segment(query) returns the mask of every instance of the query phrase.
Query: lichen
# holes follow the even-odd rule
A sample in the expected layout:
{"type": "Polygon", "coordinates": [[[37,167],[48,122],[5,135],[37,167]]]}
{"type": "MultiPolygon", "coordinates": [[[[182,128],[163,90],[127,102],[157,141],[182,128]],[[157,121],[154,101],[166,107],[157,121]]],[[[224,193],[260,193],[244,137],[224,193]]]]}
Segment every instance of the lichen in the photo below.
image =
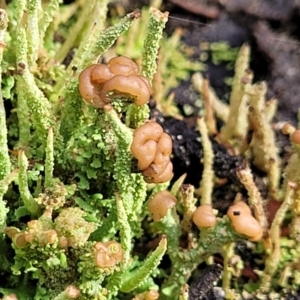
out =
{"type": "MultiPolygon", "coordinates": [[[[195,286],[211,288],[220,276],[221,266],[208,268],[216,271],[207,284],[200,278],[200,284],[191,284],[190,293],[188,284],[200,265],[211,262],[214,254],[219,253],[225,263],[222,286],[227,298],[242,299],[247,293],[259,299],[267,292],[279,297],[281,287],[288,293],[300,288],[299,269],[300,212],[299,181],[299,142],[294,134],[298,130],[290,125],[288,132],[294,152],[284,169],[281,165],[272,122],[277,101],[265,102],[266,87],[265,83],[252,84],[252,73],[248,71],[250,48],[246,44],[240,49],[236,62],[232,91],[229,106],[220,101],[207,81],[199,73],[193,74],[193,83],[206,111],[197,124],[201,137],[199,141],[203,150],[203,174],[199,190],[184,182],[187,176],[183,173],[177,181],[149,185],[139,170],[131,149],[134,131],[150,117],[150,105],[129,103],[123,94],[97,109],[86,104],[80,95],[78,77],[84,68],[102,60],[104,64],[112,55],[121,54],[131,56],[139,64],[141,73],[150,80],[159,109],[170,116],[182,117],[167,92],[181,81],[204,66],[198,62],[190,62],[182,49],[178,49],[182,32],[178,30],[168,38],[163,32],[168,18],[168,12],[161,12],[157,7],[143,8],[144,15],[136,26],[140,13],[139,9],[115,19],[106,29],[108,0],[77,1],[69,5],[62,5],[61,1],[13,0],[0,13],[0,81],[2,85],[0,96],[0,274],[2,278],[0,292],[4,299],[100,299],[158,299],[187,299],[192,295],[203,295],[204,291],[195,292],[195,286]],[[251,270],[258,282],[240,280],[242,271],[248,266],[236,249],[248,237],[239,233],[229,217],[212,209],[215,187],[223,184],[213,167],[215,157],[213,143],[223,144],[232,152],[244,156],[246,163],[233,171],[249,195],[243,194],[253,212],[252,220],[256,221],[263,233],[262,241],[248,241],[249,251],[260,259],[251,270]],[[158,192],[168,190],[174,200],[162,218],[153,220],[147,209],[150,199],[158,192]],[[214,219],[213,225],[199,230],[192,223],[194,213],[200,204],[209,206],[214,219]],[[263,189],[267,192],[262,194],[254,179],[255,167],[264,173],[263,189]],[[275,200],[277,209],[271,220],[266,207],[275,200]],[[289,222],[290,230],[286,237],[281,236],[281,227],[289,222]]],[[[237,52],[226,49],[223,54],[213,46],[217,60],[233,61],[237,52]]],[[[242,194],[236,193],[235,200],[242,201],[242,194]]],[[[160,149],[154,152],[160,156],[160,149]]]]}

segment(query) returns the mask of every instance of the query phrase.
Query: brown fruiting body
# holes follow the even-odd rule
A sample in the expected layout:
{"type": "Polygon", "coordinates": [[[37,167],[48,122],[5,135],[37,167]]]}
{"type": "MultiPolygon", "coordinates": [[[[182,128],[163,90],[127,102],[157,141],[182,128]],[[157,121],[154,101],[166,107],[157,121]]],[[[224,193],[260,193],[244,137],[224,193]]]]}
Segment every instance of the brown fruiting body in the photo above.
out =
{"type": "Polygon", "coordinates": [[[263,231],[262,228],[256,219],[251,215],[251,211],[248,205],[242,201],[239,201],[235,203],[227,210],[227,215],[231,221],[233,229],[238,233],[246,236],[252,241],[257,241],[261,239],[263,235],[263,231]]]}
{"type": "Polygon", "coordinates": [[[139,77],[141,76],[135,75],[131,75],[127,76],[123,75],[116,75],[105,83],[103,85],[100,93],[100,97],[103,102],[107,104],[111,102],[116,96],[121,96],[129,98],[133,98],[136,105],[141,105],[145,104],[149,101],[150,93],[149,89],[147,85],[144,80],[139,77]]]}
{"type": "Polygon", "coordinates": [[[103,84],[109,80],[115,75],[113,74],[112,74],[108,66],[104,64],[96,64],[98,65],[94,65],[94,67],[91,72],[90,79],[93,84],[101,85],[103,84]]]}
{"type": "Polygon", "coordinates": [[[157,143],[163,132],[162,127],[158,123],[154,122],[148,122],[136,129],[133,135],[133,141],[131,145],[131,151],[134,156],[138,161],[138,168],[141,170],[145,170],[153,161],[155,157],[157,147],[157,143]]]}
{"type": "Polygon", "coordinates": [[[216,217],[213,212],[212,207],[210,204],[204,204],[200,206],[199,206],[195,211],[192,218],[195,225],[199,228],[206,228],[215,226],[215,225],[217,221],[216,217]]]}
{"type": "Polygon", "coordinates": [[[109,60],[108,65],[108,66],[110,70],[113,74],[132,75],[138,75],[139,71],[139,69],[136,63],[131,60],[130,58],[124,56],[120,56],[118,57],[114,57],[109,60]]]}
{"type": "Polygon", "coordinates": [[[172,149],[172,140],[170,136],[164,132],[161,126],[157,122],[151,121],[144,124],[134,131],[133,140],[131,146],[131,151],[133,155],[138,161],[138,167],[142,172],[144,176],[145,181],[149,183],[160,183],[168,181],[172,178],[173,174],[173,166],[170,160],[170,157],[172,149]]]}
{"type": "Polygon", "coordinates": [[[95,261],[97,266],[101,268],[111,268],[117,265],[123,258],[123,252],[122,248],[120,244],[114,241],[109,241],[107,242],[100,242],[96,243],[94,247],[95,255],[95,261]]]}
{"type": "Polygon", "coordinates": [[[4,231],[7,236],[12,239],[13,239],[14,235],[20,232],[20,230],[18,228],[14,227],[6,227],[4,231]]]}
{"type": "Polygon", "coordinates": [[[292,124],[286,123],[282,126],[281,130],[284,135],[288,135],[289,134],[289,130],[292,126],[290,125],[292,124]]]}
{"type": "Polygon", "coordinates": [[[18,232],[20,233],[16,233],[13,237],[13,241],[16,246],[20,248],[21,248],[25,247],[28,243],[25,238],[25,236],[24,232],[18,232]]]}
{"type": "Polygon", "coordinates": [[[12,294],[9,294],[3,297],[2,300],[18,300],[18,298],[16,294],[10,293],[12,294]]]}
{"type": "Polygon", "coordinates": [[[292,143],[299,145],[300,145],[300,129],[295,130],[290,136],[292,143]]]}
{"type": "Polygon", "coordinates": [[[159,294],[157,290],[152,289],[145,293],[145,300],[157,300],[159,298],[159,294]]]}
{"type": "Polygon", "coordinates": [[[125,97],[133,100],[136,105],[143,105],[149,101],[151,90],[150,84],[147,78],[138,74],[139,70],[137,64],[127,57],[121,56],[112,58],[107,64],[94,64],[83,70],[79,76],[79,90],[82,97],[86,102],[96,108],[102,108],[111,102],[115,97],[125,97]]]}
{"type": "Polygon", "coordinates": [[[141,173],[144,175],[144,180],[148,183],[161,183],[169,181],[173,176],[173,166],[171,162],[172,161],[169,161],[164,169],[161,167],[160,169],[155,166],[156,165],[152,165],[148,168],[141,173]],[[162,169],[163,169],[161,172],[159,171],[162,169]]]}
{"type": "Polygon", "coordinates": [[[69,245],[68,240],[65,236],[61,236],[58,241],[60,247],[64,249],[68,248],[69,245]]]}
{"type": "Polygon", "coordinates": [[[67,285],[66,291],[67,297],[69,297],[71,299],[77,299],[80,295],[81,294],[79,289],[73,285],[69,285],[68,287],[67,285]]]}
{"type": "Polygon", "coordinates": [[[148,206],[148,212],[152,214],[153,219],[155,222],[159,221],[166,215],[168,210],[176,205],[177,201],[177,199],[169,192],[165,190],[166,191],[160,191],[154,195],[152,199],[149,201],[148,206]]]}
{"type": "Polygon", "coordinates": [[[99,95],[97,92],[97,86],[91,81],[91,77],[92,71],[95,67],[97,65],[92,65],[83,70],[79,76],[79,91],[83,99],[89,104],[96,108],[101,108],[105,105],[104,104],[99,95]]]}

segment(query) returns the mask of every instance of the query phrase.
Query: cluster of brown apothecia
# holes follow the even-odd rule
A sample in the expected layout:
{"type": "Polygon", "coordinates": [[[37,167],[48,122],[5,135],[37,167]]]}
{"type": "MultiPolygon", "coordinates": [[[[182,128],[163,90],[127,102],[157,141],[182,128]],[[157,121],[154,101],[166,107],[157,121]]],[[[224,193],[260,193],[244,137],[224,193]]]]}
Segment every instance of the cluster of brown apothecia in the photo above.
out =
{"type": "Polygon", "coordinates": [[[149,121],[136,129],[133,135],[133,140],[131,146],[131,151],[133,155],[138,161],[138,169],[142,171],[145,181],[149,183],[160,183],[168,181],[172,178],[173,174],[173,166],[170,160],[170,156],[172,151],[172,139],[167,133],[163,132],[163,128],[159,124],[154,121],[149,121]]]}
{"type": "MultiPolygon", "coordinates": [[[[12,239],[14,243],[17,247],[22,248],[33,241],[35,237],[33,234],[27,231],[26,232],[22,231],[15,227],[6,227],[5,229],[5,233],[8,237],[12,239]]],[[[44,230],[43,234],[38,236],[38,240],[37,241],[40,246],[44,246],[47,244],[54,244],[57,240],[57,232],[53,229],[47,229],[49,230],[44,230]]],[[[28,222],[28,228],[35,226],[35,220],[28,222]]]]}
{"type": "Polygon", "coordinates": [[[124,56],[118,56],[120,57],[115,57],[109,60],[107,64],[94,64],[83,70],[79,76],[79,90],[82,97],[86,102],[96,108],[102,108],[111,102],[115,97],[124,97],[132,99],[136,105],[143,105],[149,101],[151,89],[149,81],[146,77],[139,75],[139,70],[138,65],[129,58],[124,56]]]}
{"type": "Polygon", "coordinates": [[[58,216],[52,222],[52,209],[50,208],[46,209],[40,218],[35,220],[32,220],[27,223],[27,227],[25,231],[21,231],[15,227],[6,227],[5,231],[6,235],[10,237],[16,246],[20,248],[27,246],[29,244],[43,247],[47,245],[56,245],[61,248],[65,249],[69,247],[75,248],[75,249],[84,244],[88,239],[90,235],[95,229],[95,224],[84,220],[85,213],[78,208],[69,207],[62,210],[58,216]]]}
{"type": "MultiPolygon", "coordinates": [[[[263,231],[261,226],[257,220],[252,216],[250,208],[245,202],[241,201],[237,201],[230,206],[228,210],[227,215],[231,222],[233,229],[239,234],[246,236],[249,240],[253,241],[257,241],[261,239],[263,235],[263,231]]],[[[157,222],[163,219],[166,215],[169,209],[175,206],[178,200],[169,192],[165,190],[157,192],[151,199],[148,204],[148,212],[151,213],[153,220],[157,222]]],[[[203,204],[196,208],[193,214],[192,219],[195,225],[200,229],[214,227],[217,223],[217,219],[213,211],[211,204],[203,204]]]]}
{"type": "Polygon", "coordinates": [[[108,241],[106,242],[97,242],[94,247],[95,259],[96,265],[101,268],[111,268],[115,266],[120,262],[122,261],[123,257],[123,251],[121,246],[118,242],[112,241],[108,241]]]}
{"type": "MultiPolygon", "coordinates": [[[[155,222],[159,221],[165,217],[169,209],[173,208],[177,204],[177,200],[168,190],[163,190],[158,192],[152,197],[148,203],[148,207],[147,208],[149,213],[151,213],[152,217],[155,222]]],[[[212,210],[212,206],[208,204],[205,204],[198,207],[195,211],[193,215],[193,221],[198,228],[205,228],[212,227],[216,225],[217,219],[212,210]]]]}
{"type": "MultiPolygon", "coordinates": [[[[263,231],[261,226],[257,220],[252,216],[250,208],[245,202],[241,201],[237,201],[230,206],[227,212],[227,215],[231,222],[233,229],[238,233],[246,236],[252,241],[257,241],[261,239],[263,235],[263,231]]],[[[211,227],[216,225],[217,219],[210,204],[203,204],[196,209],[193,215],[193,221],[199,229],[211,227]]]]}
{"type": "Polygon", "coordinates": [[[159,221],[165,217],[169,209],[173,208],[177,204],[177,200],[169,191],[163,190],[158,192],[151,198],[151,199],[148,203],[147,207],[149,214],[150,212],[155,223],[159,221]]]}

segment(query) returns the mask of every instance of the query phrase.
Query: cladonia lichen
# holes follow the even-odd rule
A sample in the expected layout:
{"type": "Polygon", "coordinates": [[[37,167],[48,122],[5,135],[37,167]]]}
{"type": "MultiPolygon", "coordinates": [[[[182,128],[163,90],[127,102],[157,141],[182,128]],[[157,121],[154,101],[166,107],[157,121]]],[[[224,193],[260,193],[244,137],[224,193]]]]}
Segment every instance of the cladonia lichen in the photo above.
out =
{"type": "MultiPolygon", "coordinates": [[[[1,278],[0,291],[2,299],[57,299],[121,299],[189,299],[189,280],[200,265],[206,263],[211,264],[214,253],[221,254],[214,259],[224,264],[223,287],[227,299],[242,299],[248,295],[262,299],[264,295],[284,288],[287,292],[300,289],[299,271],[300,209],[299,201],[300,159],[299,142],[293,134],[297,131],[291,124],[287,133],[290,137],[294,152],[283,170],[281,166],[273,128],[270,123],[276,107],[276,100],[266,103],[266,83],[252,83],[252,73],[248,70],[250,50],[248,44],[241,47],[237,60],[229,106],[220,101],[207,81],[198,73],[194,74],[192,83],[204,102],[205,115],[196,122],[203,151],[203,174],[199,190],[188,184],[183,184],[186,174],[170,182],[149,185],[137,167],[137,162],[131,151],[134,130],[151,118],[149,104],[136,105],[133,100],[134,96],[109,90],[106,96],[113,96],[112,101],[96,108],[87,104],[80,95],[78,75],[91,64],[106,63],[114,56],[125,54],[136,60],[140,67],[139,78],[145,76],[158,99],[158,106],[164,113],[178,117],[180,113],[166,92],[182,79],[188,77],[190,71],[197,71],[203,67],[199,62],[186,64],[187,59],[177,48],[182,32],[177,31],[170,37],[164,36],[163,31],[168,20],[168,12],[161,12],[157,7],[143,8],[144,16],[138,10],[107,20],[108,0],[75,1],[65,6],[60,0],[13,0],[0,11],[0,80],[2,87],[0,94],[0,274],[1,278]],[[239,283],[238,279],[245,267],[242,257],[234,252],[234,245],[250,237],[241,234],[227,215],[212,209],[214,189],[219,181],[213,169],[215,156],[211,143],[217,141],[232,152],[244,156],[245,163],[235,170],[240,185],[245,188],[243,196],[236,192],[235,201],[247,200],[248,217],[254,221],[263,236],[261,241],[253,239],[246,244],[250,252],[261,258],[251,274],[256,282],[239,283]],[[147,209],[148,202],[158,191],[170,191],[174,203],[161,219],[153,220],[147,209]],[[209,206],[214,219],[213,225],[198,229],[193,224],[193,214],[200,204],[209,206]],[[253,165],[264,173],[265,195],[257,187],[251,169],[253,165]],[[278,206],[272,219],[268,220],[267,205],[274,200],[278,206]],[[283,238],[280,230],[287,223],[291,223],[289,235],[283,238]],[[139,29],[136,23],[140,17],[143,34],[134,34],[139,29]],[[166,86],[160,88],[162,76],[166,79],[166,86]],[[173,46],[175,58],[171,57],[173,46]]],[[[157,165],[171,162],[169,154],[158,148],[149,166],[157,174],[153,160],[161,160],[157,165]]],[[[222,267],[218,266],[214,281],[220,277],[222,267]]]]}

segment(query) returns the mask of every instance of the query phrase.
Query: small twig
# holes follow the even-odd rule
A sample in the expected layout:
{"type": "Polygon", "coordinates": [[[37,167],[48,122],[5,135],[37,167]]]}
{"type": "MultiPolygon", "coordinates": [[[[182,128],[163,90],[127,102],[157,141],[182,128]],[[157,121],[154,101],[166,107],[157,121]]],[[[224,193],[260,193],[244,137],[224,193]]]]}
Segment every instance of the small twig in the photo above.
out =
{"type": "Polygon", "coordinates": [[[214,116],[214,114],[211,103],[209,91],[209,81],[208,79],[204,79],[203,82],[202,93],[202,97],[204,101],[205,107],[205,122],[207,125],[208,133],[209,135],[213,135],[216,134],[217,131],[216,126],[216,120],[214,116]]]}
{"type": "MultiPolygon", "coordinates": [[[[228,117],[229,113],[229,109],[228,105],[220,101],[220,100],[215,93],[209,86],[208,88],[208,92],[209,98],[211,102],[211,105],[217,117],[221,119],[223,122],[227,122],[228,117]]],[[[203,83],[204,79],[202,75],[199,73],[195,73],[192,77],[192,82],[196,90],[197,91],[201,94],[203,94],[203,83]]]]}
{"type": "Polygon", "coordinates": [[[270,240],[272,245],[272,249],[268,252],[268,256],[265,263],[265,268],[262,276],[261,277],[261,284],[258,292],[267,292],[271,286],[272,280],[271,280],[278,267],[281,255],[280,254],[280,238],[281,230],[280,228],[286,214],[286,213],[291,206],[293,202],[294,198],[294,192],[293,187],[287,186],[285,197],[280,207],[277,211],[274,219],[270,229],[270,240]]]}
{"type": "Polygon", "coordinates": [[[268,223],[264,209],[264,205],[263,200],[259,191],[254,182],[252,174],[250,169],[248,165],[246,168],[241,168],[237,170],[237,175],[242,184],[244,185],[248,193],[249,197],[249,202],[250,206],[254,209],[254,214],[256,219],[257,219],[261,226],[263,230],[263,235],[266,236],[268,232],[268,223]]]}
{"type": "Polygon", "coordinates": [[[203,150],[203,164],[204,168],[201,181],[200,183],[201,193],[201,204],[211,204],[211,197],[213,189],[214,182],[213,161],[214,155],[211,142],[208,136],[207,128],[205,123],[203,119],[198,119],[197,122],[198,127],[201,135],[201,139],[203,150]]]}

